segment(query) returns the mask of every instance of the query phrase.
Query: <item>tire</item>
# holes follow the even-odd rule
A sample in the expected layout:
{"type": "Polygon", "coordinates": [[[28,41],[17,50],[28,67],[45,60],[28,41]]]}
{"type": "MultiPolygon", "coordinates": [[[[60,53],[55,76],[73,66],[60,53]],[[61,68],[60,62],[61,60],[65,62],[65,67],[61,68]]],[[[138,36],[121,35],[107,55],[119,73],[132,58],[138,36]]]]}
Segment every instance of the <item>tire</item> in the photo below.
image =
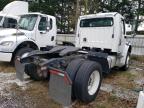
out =
{"type": "Polygon", "coordinates": [[[44,77],[40,69],[40,67],[36,66],[36,65],[32,63],[30,64],[25,65],[25,73],[30,76],[31,79],[36,81],[49,80],[50,75],[49,74],[47,70],[45,71],[47,72],[43,72],[48,74],[44,76],[46,77],[44,77]],[[40,75],[40,73],[41,73],[41,74],[40,75]]]}
{"type": "MultiPolygon", "coordinates": [[[[71,61],[68,65],[66,69],[66,71],[68,74],[72,82],[74,82],[77,72],[82,64],[84,60],[85,59],[75,59],[71,61]]],[[[74,94],[74,89],[72,84],[72,99],[75,100],[76,98],[76,96],[74,94]]]]}
{"type": "Polygon", "coordinates": [[[68,65],[66,69],[66,71],[68,74],[72,82],[74,81],[76,74],[78,70],[82,64],[84,60],[85,59],[74,59],[76,60],[72,60],[68,65]]]}
{"type": "Polygon", "coordinates": [[[27,56],[26,55],[30,52],[34,50],[31,48],[20,48],[22,49],[18,50],[14,57],[14,61],[18,55],[20,58],[27,56]]]}
{"type": "Polygon", "coordinates": [[[24,54],[28,53],[34,50],[32,48],[22,48],[16,52],[16,54],[14,55],[14,57],[13,57],[11,62],[15,66],[15,61],[17,57],[20,57],[21,58],[23,56],[23,57],[27,55],[24,55],[24,54]],[[24,55],[24,56],[23,55],[24,55]]]}
{"type": "Polygon", "coordinates": [[[92,61],[84,61],[84,62],[79,69],[76,76],[74,83],[74,93],[77,99],[83,102],[88,103],[94,101],[99,91],[101,85],[102,79],[102,70],[100,64],[97,63],[92,61]]]}
{"type": "Polygon", "coordinates": [[[130,53],[128,53],[126,57],[125,64],[122,68],[121,66],[121,70],[125,71],[129,69],[129,63],[130,57],[130,53]]]}

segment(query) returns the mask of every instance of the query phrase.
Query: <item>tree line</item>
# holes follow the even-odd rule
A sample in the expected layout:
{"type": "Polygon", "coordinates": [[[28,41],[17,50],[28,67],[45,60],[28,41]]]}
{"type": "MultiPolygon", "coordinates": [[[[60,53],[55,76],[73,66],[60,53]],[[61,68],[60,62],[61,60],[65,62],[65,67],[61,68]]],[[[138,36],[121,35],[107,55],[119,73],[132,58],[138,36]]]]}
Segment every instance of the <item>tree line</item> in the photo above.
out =
{"type": "MultiPolygon", "coordinates": [[[[32,12],[41,12],[43,13],[52,15],[56,17],[57,19],[58,32],[61,33],[73,33],[75,30],[77,19],[80,15],[93,14],[100,12],[118,12],[122,14],[126,19],[126,22],[129,23],[134,23],[135,25],[135,31],[137,31],[137,28],[140,21],[139,18],[140,15],[144,15],[144,0],[22,0],[25,1],[29,1],[29,10],[32,12]],[[134,20],[135,18],[135,22],[133,22],[134,20]]],[[[0,0],[0,9],[2,10],[4,6],[10,2],[15,1],[13,0],[0,0]]]]}

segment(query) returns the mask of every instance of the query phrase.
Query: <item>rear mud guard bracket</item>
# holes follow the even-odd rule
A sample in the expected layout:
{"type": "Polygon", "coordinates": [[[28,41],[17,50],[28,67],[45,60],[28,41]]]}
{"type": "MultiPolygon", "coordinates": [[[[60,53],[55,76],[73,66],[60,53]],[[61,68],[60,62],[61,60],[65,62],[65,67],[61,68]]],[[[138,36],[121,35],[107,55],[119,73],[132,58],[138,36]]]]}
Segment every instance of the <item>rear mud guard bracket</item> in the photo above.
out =
{"type": "Polygon", "coordinates": [[[20,58],[18,56],[15,61],[16,75],[16,79],[17,77],[20,81],[24,81],[24,68],[25,66],[20,62],[20,58]]]}

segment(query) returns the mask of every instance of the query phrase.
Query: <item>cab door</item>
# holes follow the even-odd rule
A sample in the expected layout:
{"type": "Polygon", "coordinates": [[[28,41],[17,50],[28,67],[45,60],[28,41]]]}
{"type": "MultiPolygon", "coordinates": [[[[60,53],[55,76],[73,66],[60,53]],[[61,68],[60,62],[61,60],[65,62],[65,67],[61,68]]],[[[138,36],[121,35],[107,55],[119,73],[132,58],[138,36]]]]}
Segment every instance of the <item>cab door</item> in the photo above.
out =
{"type": "Polygon", "coordinates": [[[121,19],[120,26],[120,35],[119,44],[119,48],[118,48],[120,53],[122,53],[124,49],[126,43],[125,34],[126,36],[125,23],[124,19],[121,19]]]}
{"type": "Polygon", "coordinates": [[[47,45],[52,46],[50,45],[54,45],[54,40],[52,39],[51,28],[52,30],[51,26],[50,19],[49,20],[47,16],[41,16],[39,22],[37,29],[36,38],[37,44],[38,42],[39,47],[46,47],[47,45]]]}

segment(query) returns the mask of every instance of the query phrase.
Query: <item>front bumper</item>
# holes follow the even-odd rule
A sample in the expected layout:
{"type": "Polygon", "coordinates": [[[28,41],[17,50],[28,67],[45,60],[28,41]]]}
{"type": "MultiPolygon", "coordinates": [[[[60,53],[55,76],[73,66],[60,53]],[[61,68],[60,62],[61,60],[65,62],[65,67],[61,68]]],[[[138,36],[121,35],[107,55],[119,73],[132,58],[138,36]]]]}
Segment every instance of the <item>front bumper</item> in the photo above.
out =
{"type": "Polygon", "coordinates": [[[2,52],[0,52],[0,61],[5,62],[10,62],[12,57],[12,53],[2,52]]]}

